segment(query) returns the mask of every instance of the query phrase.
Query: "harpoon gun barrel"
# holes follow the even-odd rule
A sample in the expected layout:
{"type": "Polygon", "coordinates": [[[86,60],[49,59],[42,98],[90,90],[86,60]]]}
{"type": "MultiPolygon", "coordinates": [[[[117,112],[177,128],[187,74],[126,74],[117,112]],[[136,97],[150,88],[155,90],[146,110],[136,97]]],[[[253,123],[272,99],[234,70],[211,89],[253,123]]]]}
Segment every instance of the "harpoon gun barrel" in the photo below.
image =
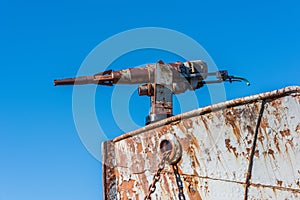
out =
{"type": "Polygon", "coordinates": [[[90,84],[94,84],[95,81],[94,76],[79,76],[81,77],[72,78],[68,78],[56,80],[54,80],[54,84],[55,86],[64,85],[79,85],[90,84]]]}

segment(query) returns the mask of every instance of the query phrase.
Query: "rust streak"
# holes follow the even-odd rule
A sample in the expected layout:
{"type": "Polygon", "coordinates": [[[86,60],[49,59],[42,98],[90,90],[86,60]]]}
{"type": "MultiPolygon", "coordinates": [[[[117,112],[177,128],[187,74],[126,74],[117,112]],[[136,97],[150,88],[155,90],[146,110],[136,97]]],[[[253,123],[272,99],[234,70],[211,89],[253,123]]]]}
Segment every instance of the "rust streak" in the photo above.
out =
{"type": "Polygon", "coordinates": [[[134,186],[135,181],[133,180],[129,180],[127,181],[122,181],[122,184],[118,187],[121,187],[118,189],[127,191],[129,190],[133,190],[131,189],[135,187],[134,186]]]}
{"type": "Polygon", "coordinates": [[[231,111],[224,111],[225,121],[226,119],[226,124],[230,124],[233,130],[233,132],[237,139],[238,143],[240,143],[241,137],[240,129],[239,128],[236,124],[237,116],[236,116],[231,112],[235,113],[237,112],[233,110],[235,109],[231,109],[231,111]]]}
{"type": "Polygon", "coordinates": [[[286,130],[280,131],[280,133],[282,136],[283,137],[292,135],[290,134],[290,130],[288,129],[284,129],[286,130]]]}
{"type": "Polygon", "coordinates": [[[225,145],[229,152],[231,151],[230,148],[231,147],[230,143],[230,139],[225,139],[225,145]]]}
{"type": "Polygon", "coordinates": [[[295,193],[300,193],[300,190],[299,189],[295,189],[286,187],[282,187],[278,186],[268,185],[260,184],[250,183],[250,186],[257,187],[272,188],[273,190],[277,190],[288,191],[295,193]]]}
{"type": "Polygon", "coordinates": [[[237,156],[238,158],[238,155],[236,147],[233,147],[230,143],[230,139],[225,139],[225,145],[229,152],[231,152],[231,149],[234,154],[236,158],[237,156]]]}
{"type": "Polygon", "coordinates": [[[254,156],[259,157],[259,150],[255,150],[254,155],[254,156]]]}
{"type": "Polygon", "coordinates": [[[207,121],[204,116],[201,116],[201,119],[204,125],[206,130],[209,131],[209,127],[207,121]]]}
{"type": "Polygon", "coordinates": [[[271,149],[269,149],[268,152],[269,156],[270,154],[275,161],[274,151],[271,149]]]}
{"type": "Polygon", "coordinates": [[[281,152],[279,142],[277,136],[275,135],[273,139],[274,143],[276,148],[279,153],[281,152]]]}
{"type": "Polygon", "coordinates": [[[295,133],[296,132],[300,131],[300,124],[298,124],[295,129],[295,133]]]}
{"type": "Polygon", "coordinates": [[[277,185],[281,187],[283,182],[281,180],[277,180],[277,185]]]}
{"type": "Polygon", "coordinates": [[[254,134],[253,128],[248,125],[247,124],[247,129],[249,133],[253,136],[254,134]]]}

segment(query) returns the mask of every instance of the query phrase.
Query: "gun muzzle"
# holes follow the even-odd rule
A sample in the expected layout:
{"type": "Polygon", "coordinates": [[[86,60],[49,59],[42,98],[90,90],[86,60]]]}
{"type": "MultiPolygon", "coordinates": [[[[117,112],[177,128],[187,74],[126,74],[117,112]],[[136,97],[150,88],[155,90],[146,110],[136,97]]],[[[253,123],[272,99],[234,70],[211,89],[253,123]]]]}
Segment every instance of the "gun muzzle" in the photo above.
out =
{"type": "Polygon", "coordinates": [[[54,80],[54,86],[61,85],[77,85],[90,84],[94,84],[95,82],[94,76],[80,76],[82,77],[71,78],[67,78],[58,80],[54,80]]]}

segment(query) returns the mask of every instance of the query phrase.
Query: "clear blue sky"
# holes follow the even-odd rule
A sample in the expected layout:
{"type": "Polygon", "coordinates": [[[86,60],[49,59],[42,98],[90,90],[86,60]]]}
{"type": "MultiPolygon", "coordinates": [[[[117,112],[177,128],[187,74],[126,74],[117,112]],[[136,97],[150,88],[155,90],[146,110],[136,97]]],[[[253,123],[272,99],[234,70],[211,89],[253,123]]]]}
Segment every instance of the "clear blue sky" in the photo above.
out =
{"type": "MultiPolygon", "coordinates": [[[[300,40],[300,3],[296,1],[202,1],[104,1],[71,1],[67,0],[39,1],[1,0],[0,5],[0,56],[1,60],[0,69],[0,200],[67,200],[102,200],[102,190],[101,163],[91,156],[80,141],[73,121],[72,110],[72,87],[53,87],[53,79],[74,76],[88,53],[102,41],[115,34],[129,29],[141,27],[163,27],[181,32],[193,38],[205,48],[220,69],[227,69],[233,74],[247,77],[252,83],[251,87],[247,87],[242,84],[226,85],[227,100],[281,88],[291,85],[300,85],[299,74],[300,40]]],[[[113,138],[123,133],[115,124],[111,115],[110,105],[110,88],[98,88],[96,109],[99,116],[108,116],[102,119],[106,130],[112,133],[108,137],[113,138]]],[[[177,57],[165,52],[147,50],[126,55],[117,60],[111,68],[124,64],[142,64],[146,62],[155,62],[160,59],[170,61],[177,57]]],[[[135,93],[130,102],[130,111],[137,124],[142,125],[148,108],[137,109],[134,107],[140,103],[148,105],[146,97],[139,97],[135,93]]],[[[202,95],[201,89],[195,93],[204,100],[201,105],[208,104],[207,96],[202,95]]]]}

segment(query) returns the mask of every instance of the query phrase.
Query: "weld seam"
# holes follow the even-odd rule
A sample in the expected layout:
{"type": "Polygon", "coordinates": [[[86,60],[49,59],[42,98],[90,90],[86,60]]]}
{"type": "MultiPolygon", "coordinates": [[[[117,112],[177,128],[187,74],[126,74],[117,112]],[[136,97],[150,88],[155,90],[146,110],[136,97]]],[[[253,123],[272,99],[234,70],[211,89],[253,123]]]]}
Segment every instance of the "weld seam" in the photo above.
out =
{"type": "Polygon", "coordinates": [[[253,164],[254,156],[256,148],[258,133],[259,133],[259,129],[262,117],[264,112],[266,102],[267,101],[263,100],[261,106],[259,116],[256,125],[254,137],[252,148],[249,161],[248,169],[247,173],[246,182],[245,193],[244,200],[247,200],[248,198],[248,192],[249,190],[250,182],[252,175],[253,164]]]}

